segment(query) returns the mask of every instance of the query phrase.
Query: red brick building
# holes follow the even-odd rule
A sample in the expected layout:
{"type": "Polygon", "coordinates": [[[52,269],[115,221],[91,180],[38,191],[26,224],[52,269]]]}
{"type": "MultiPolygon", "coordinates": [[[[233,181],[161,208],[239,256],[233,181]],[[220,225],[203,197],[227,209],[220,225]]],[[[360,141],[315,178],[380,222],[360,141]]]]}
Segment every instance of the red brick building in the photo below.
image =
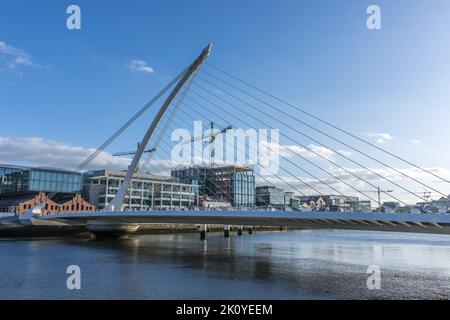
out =
{"type": "Polygon", "coordinates": [[[88,211],[94,211],[96,207],[85,201],[78,193],[70,200],[62,203],[58,203],[52,200],[48,199],[45,193],[42,192],[36,195],[31,195],[27,197],[13,199],[3,200],[0,201],[0,212],[12,212],[18,215],[23,214],[34,206],[45,201],[46,205],[44,211],[45,214],[52,213],[74,213],[88,211]]]}

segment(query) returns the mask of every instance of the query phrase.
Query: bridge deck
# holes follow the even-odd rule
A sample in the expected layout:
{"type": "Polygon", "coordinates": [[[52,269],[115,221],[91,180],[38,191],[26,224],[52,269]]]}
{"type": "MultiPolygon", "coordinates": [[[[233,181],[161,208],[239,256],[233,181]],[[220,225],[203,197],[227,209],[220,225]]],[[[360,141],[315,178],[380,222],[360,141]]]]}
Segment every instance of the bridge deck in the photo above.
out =
{"type": "Polygon", "coordinates": [[[318,229],[330,228],[335,229],[347,229],[428,233],[450,234],[450,214],[409,214],[334,212],[299,212],[254,210],[250,211],[205,211],[195,210],[191,211],[183,210],[181,211],[115,211],[93,212],[70,214],[58,214],[34,216],[34,220],[65,223],[70,224],[88,224],[94,222],[99,222],[115,224],[121,223],[128,224],[164,223],[191,224],[216,224],[241,225],[281,226],[318,229]]]}

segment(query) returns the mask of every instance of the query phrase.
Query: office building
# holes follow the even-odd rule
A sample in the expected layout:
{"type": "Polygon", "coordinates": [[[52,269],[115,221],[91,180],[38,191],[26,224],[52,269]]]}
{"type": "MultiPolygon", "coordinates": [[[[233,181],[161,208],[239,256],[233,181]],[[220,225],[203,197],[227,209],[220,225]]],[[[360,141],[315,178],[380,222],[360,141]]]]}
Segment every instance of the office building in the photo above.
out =
{"type": "MultiPolygon", "coordinates": [[[[194,183],[193,184],[179,183],[178,180],[171,177],[151,174],[144,172],[137,172],[133,177],[130,186],[123,203],[125,210],[152,210],[171,209],[175,210],[190,209],[197,205],[198,186],[194,183]]],[[[107,204],[111,202],[118,191],[126,175],[126,171],[104,169],[89,171],[83,175],[83,197],[99,209],[105,208],[107,204]]]]}
{"type": "Polygon", "coordinates": [[[40,167],[31,167],[11,165],[0,165],[0,212],[11,212],[17,214],[22,214],[35,205],[45,201],[46,205],[43,210],[43,213],[61,213],[87,211],[94,211],[95,207],[80,197],[82,186],[81,174],[66,170],[54,168],[40,167]],[[47,199],[48,193],[55,193],[52,199],[47,199]]]}
{"type": "Polygon", "coordinates": [[[243,166],[225,166],[223,167],[190,167],[181,169],[173,170],[171,175],[184,183],[193,183],[198,184],[200,196],[206,196],[217,201],[230,203],[234,208],[250,208],[255,206],[255,178],[253,169],[243,166]]]}
{"type": "Polygon", "coordinates": [[[0,165],[0,196],[9,195],[37,194],[40,192],[54,192],[64,194],[73,194],[80,193],[82,188],[82,181],[81,174],[66,170],[53,168],[34,167],[30,167],[7,165],[0,165]]]}
{"type": "Polygon", "coordinates": [[[341,195],[315,195],[311,196],[304,196],[300,197],[301,201],[301,204],[305,204],[311,207],[311,210],[316,211],[322,211],[345,212],[351,212],[359,210],[359,201],[358,197],[341,195]]]}
{"type": "Polygon", "coordinates": [[[356,211],[363,212],[370,212],[372,211],[372,207],[371,202],[370,200],[359,200],[358,205],[358,210],[356,211]]]}
{"type": "Polygon", "coordinates": [[[290,196],[286,196],[285,190],[272,186],[257,186],[256,189],[256,205],[259,207],[275,208],[280,209],[284,209],[285,207],[290,205],[290,196]]]}
{"type": "Polygon", "coordinates": [[[390,201],[388,202],[383,202],[383,203],[381,207],[381,211],[387,213],[395,213],[400,206],[400,202],[390,201]]]}

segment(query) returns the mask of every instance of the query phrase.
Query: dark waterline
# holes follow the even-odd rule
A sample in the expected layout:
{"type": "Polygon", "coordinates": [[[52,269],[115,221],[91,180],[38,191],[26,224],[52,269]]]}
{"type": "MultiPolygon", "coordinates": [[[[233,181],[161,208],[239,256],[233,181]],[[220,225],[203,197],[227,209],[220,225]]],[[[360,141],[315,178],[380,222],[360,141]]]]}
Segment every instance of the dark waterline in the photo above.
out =
{"type": "Polygon", "coordinates": [[[355,299],[419,299],[450,299],[450,236],[376,232],[319,230],[321,231],[265,232],[224,239],[221,233],[209,233],[207,242],[200,241],[198,234],[143,235],[121,240],[106,240],[98,241],[74,239],[58,239],[25,241],[9,240],[0,240],[0,299],[355,299]],[[66,268],[70,265],[78,265],[81,269],[81,290],[68,290],[66,286],[66,268]],[[368,290],[366,283],[369,276],[366,272],[369,265],[381,266],[381,290],[368,290]]]}

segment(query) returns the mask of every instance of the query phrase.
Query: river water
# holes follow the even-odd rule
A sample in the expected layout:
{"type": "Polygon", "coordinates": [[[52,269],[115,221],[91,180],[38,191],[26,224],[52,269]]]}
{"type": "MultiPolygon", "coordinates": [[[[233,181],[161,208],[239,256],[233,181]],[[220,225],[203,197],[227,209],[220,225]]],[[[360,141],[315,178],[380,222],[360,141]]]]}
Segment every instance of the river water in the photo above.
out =
{"type": "Polygon", "coordinates": [[[374,299],[450,299],[450,236],[396,233],[331,230],[281,232],[258,232],[240,237],[234,234],[226,240],[221,233],[209,233],[207,241],[201,242],[197,234],[141,235],[119,240],[52,239],[28,240],[0,239],[0,299],[374,299]],[[81,273],[81,290],[68,290],[66,269],[69,265],[79,265],[81,273]],[[380,289],[368,290],[367,285],[367,268],[372,265],[380,266],[380,289]]]}

